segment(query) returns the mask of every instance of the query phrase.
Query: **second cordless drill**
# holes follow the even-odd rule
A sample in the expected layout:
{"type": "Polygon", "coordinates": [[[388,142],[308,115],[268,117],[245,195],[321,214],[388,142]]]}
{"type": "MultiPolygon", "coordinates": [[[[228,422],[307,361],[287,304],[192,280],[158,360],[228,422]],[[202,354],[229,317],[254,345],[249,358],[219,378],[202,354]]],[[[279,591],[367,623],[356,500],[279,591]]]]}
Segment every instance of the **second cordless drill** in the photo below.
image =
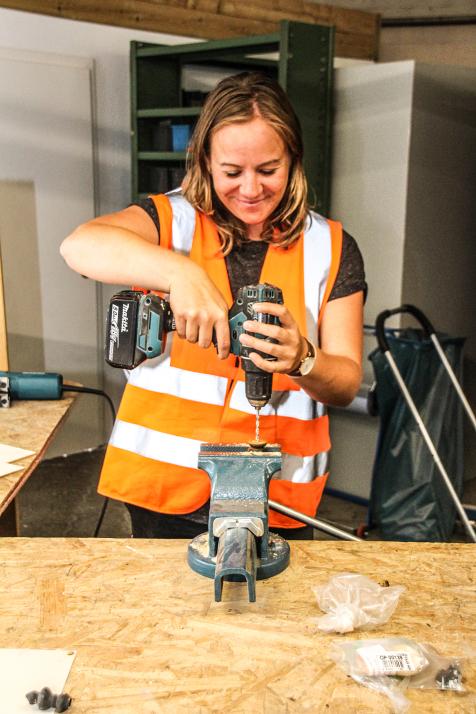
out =
{"type": "MultiPolygon", "coordinates": [[[[105,360],[112,366],[131,370],[147,359],[159,356],[164,350],[167,333],[175,329],[174,317],[168,301],[154,294],[139,291],[125,290],[114,295],[111,299],[108,312],[106,332],[105,360]]],[[[229,351],[240,358],[240,362],[245,374],[245,391],[248,401],[256,410],[256,442],[259,442],[259,412],[268,402],[272,393],[272,374],[264,371],[256,366],[249,357],[250,352],[255,351],[241,344],[239,337],[244,332],[243,323],[247,320],[254,320],[263,323],[279,325],[279,319],[275,316],[265,313],[254,312],[254,304],[262,302],[283,303],[282,290],[269,284],[263,283],[255,285],[248,285],[241,287],[229,311],[229,321],[231,346],[229,351]]],[[[259,352],[264,359],[274,360],[273,356],[259,352]]],[[[254,333],[255,337],[270,341],[269,337],[254,333]]]]}

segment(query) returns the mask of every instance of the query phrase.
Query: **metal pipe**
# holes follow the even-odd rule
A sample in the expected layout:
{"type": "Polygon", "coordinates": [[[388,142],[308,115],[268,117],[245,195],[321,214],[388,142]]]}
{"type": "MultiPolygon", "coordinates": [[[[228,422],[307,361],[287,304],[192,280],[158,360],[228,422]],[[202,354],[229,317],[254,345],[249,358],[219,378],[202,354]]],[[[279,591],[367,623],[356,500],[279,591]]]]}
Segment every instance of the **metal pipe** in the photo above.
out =
{"type": "Polygon", "coordinates": [[[357,541],[359,542],[364,540],[356,536],[324,522],[306,515],[291,508],[283,505],[268,498],[269,507],[281,513],[297,520],[311,526],[316,529],[324,532],[342,540],[357,541]]]}
{"type": "Polygon", "coordinates": [[[406,403],[417,423],[424,440],[443,479],[450,495],[461,518],[461,520],[471,540],[476,543],[476,534],[472,526],[457,494],[432,441],[401,375],[390,351],[386,351],[384,354],[397,381],[406,403]]]}
{"type": "Polygon", "coordinates": [[[442,347],[440,342],[435,334],[431,334],[430,337],[449,377],[456,391],[471,422],[476,432],[476,417],[458,381],[454,371],[451,366],[442,347]]]}

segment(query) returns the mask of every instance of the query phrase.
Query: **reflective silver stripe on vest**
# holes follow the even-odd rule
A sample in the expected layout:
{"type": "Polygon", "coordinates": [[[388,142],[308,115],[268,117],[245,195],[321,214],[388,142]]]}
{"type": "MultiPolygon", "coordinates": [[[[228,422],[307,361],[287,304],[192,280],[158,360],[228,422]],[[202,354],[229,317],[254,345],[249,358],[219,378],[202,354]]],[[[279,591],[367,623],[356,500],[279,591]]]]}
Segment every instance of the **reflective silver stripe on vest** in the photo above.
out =
{"type": "Polygon", "coordinates": [[[282,470],[275,475],[274,478],[279,478],[283,480],[288,480],[294,483],[309,483],[313,481],[316,476],[324,476],[327,472],[328,452],[322,452],[314,456],[307,456],[303,457],[284,453],[282,455],[282,470]]]}
{"type": "Polygon", "coordinates": [[[196,211],[186,199],[181,194],[178,190],[166,195],[171,205],[173,215],[172,232],[172,240],[173,250],[182,254],[189,255],[192,245],[196,221],[196,211]]]}
{"type": "Polygon", "coordinates": [[[304,233],[304,287],[306,310],[306,320],[309,339],[317,344],[318,338],[318,319],[325,292],[331,264],[332,254],[331,234],[329,225],[325,219],[314,212],[309,213],[307,228],[304,233]]]}
{"type": "Polygon", "coordinates": [[[228,380],[225,378],[207,374],[198,374],[194,372],[170,366],[170,356],[165,361],[160,358],[148,360],[131,372],[129,379],[130,385],[158,393],[165,394],[179,398],[212,405],[223,406],[225,402],[228,380]]]}
{"type": "Polygon", "coordinates": [[[173,333],[167,336],[165,351],[160,356],[143,362],[133,370],[128,373],[128,383],[133,386],[155,392],[212,405],[224,406],[228,384],[228,380],[224,377],[219,377],[207,374],[198,374],[189,370],[185,370],[170,366],[170,359],[171,349],[173,342],[173,333]]]}
{"type": "Polygon", "coordinates": [[[109,443],[113,446],[156,461],[162,461],[184,467],[197,468],[199,450],[201,445],[201,441],[160,432],[149,428],[123,421],[117,420],[114,426],[109,443]]]}
{"type": "MultiPolygon", "coordinates": [[[[189,468],[197,468],[198,458],[201,445],[201,441],[160,432],[149,428],[117,419],[109,443],[114,447],[125,450],[155,461],[162,461],[179,466],[189,468]]],[[[282,458],[283,469],[274,476],[278,478],[291,481],[297,483],[306,483],[312,481],[316,475],[323,475],[326,471],[315,472],[316,457],[301,457],[283,453],[282,458]]]]}
{"type": "MultiPolygon", "coordinates": [[[[323,416],[326,412],[324,405],[316,402],[316,409],[314,409],[313,402],[303,390],[296,391],[292,390],[280,391],[276,390],[272,392],[270,402],[259,411],[262,416],[277,415],[285,417],[297,418],[301,420],[311,420],[317,416],[323,416]]],[[[246,398],[244,382],[239,381],[235,386],[230,401],[230,407],[234,409],[245,413],[255,415],[255,408],[251,406],[246,398]]]]}

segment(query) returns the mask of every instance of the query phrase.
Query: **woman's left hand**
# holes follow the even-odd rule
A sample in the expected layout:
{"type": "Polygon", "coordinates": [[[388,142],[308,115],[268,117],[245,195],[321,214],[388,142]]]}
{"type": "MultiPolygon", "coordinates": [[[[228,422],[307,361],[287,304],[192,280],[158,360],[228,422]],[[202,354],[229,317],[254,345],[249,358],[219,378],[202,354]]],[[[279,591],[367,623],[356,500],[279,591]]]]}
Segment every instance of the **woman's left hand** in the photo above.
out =
{"type": "Polygon", "coordinates": [[[264,302],[262,303],[255,303],[254,308],[255,313],[265,313],[277,316],[280,322],[279,326],[265,323],[254,320],[248,320],[244,322],[243,327],[248,333],[255,333],[269,337],[276,341],[275,343],[247,334],[242,334],[239,339],[242,345],[273,356],[276,360],[267,360],[255,352],[250,352],[249,356],[255,365],[264,371],[271,373],[282,373],[287,374],[295,370],[300,363],[308,348],[306,340],[302,335],[295,320],[285,305],[264,302]]]}

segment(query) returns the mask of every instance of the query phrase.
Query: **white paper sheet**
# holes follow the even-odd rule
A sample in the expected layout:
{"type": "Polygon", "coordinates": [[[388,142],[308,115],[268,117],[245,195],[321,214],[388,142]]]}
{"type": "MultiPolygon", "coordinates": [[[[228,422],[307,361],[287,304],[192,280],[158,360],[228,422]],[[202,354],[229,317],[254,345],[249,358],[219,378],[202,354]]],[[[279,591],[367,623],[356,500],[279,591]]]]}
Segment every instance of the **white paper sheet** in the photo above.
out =
{"type": "Polygon", "coordinates": [[[17,465],[9,463],[0,463],[0,477],[3,476],[22,470],[24,466],[17,465]]]}
{"type": "Polygon", "coordinates": [[[31,706],[26,698],[26,693],[34,690],[39,691],[46,686],[55,694],[62,693],[76,654],[74,650],[0,649],[1,711],[10,714],[32,714],[38,705],[31,706]]]}
{"type": "Polygon", "coordinates": [[[11,462],[34,454],[34,451],[24,449],[6,444],[0,442],[0,462],[4,463],[7,462],[11,462]]]}

